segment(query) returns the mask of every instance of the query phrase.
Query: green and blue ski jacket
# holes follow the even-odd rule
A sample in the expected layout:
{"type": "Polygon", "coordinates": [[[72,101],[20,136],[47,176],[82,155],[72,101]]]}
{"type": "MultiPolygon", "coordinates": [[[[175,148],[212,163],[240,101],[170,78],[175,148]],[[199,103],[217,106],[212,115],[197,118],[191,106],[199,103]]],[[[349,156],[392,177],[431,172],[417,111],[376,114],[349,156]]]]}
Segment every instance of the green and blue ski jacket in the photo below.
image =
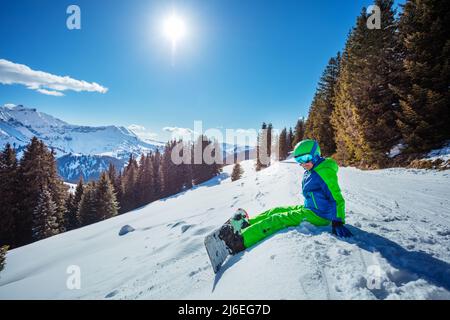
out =
{"type": "Polygon", "coordinates": [[[309,209],[322,218],[332,221],[340,221],[345,223],[345,201],[342,195],[338,182],[337,171],[338,173],[338,166],[335,160],[331,158],[319,158],[319,159],[311,170],[305,172],[302,183],[302,192],[305,199],[304,206],[309,209]]]}

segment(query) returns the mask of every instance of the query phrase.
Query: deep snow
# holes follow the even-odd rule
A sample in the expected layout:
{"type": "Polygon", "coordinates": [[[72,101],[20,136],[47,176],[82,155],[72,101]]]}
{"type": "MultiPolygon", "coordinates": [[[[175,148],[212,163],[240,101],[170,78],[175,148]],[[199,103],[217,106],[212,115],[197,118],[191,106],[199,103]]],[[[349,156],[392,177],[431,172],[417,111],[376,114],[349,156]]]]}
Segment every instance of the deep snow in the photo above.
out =
{"type": "Polygon", "coordinates": [[[277,163],[258,173],[253,172],[254,161],[244,161],[245,174],[241,180],[231,182],[229,176],[233,166],[226,167],[221,175],[198,187],[106,221],[63,234],[8,252],[6,269],[0,273],[0,299],[22,298],[79,299],[295,299],[450,299],[450,180],[449,171],[398,169],[363,171],[352,168],[341,168],[338,176],[347,204],[347,221],[355,237],[350,240],[341,240],[331,235],[329,227],[319,228],[306,224],[282,231],[240,254],[229,259],[218,274],[214,275],[203,245],[204,236],[227,219],[239,207],[246,208],[252,216],[274,206],[302,203],[303,199],[300,192],[303,169],[293,163],[277,163]],[[67,268],[72,265],[79,266],[81,271],[81,290],[70,290],[66,288],[67,268]],[[136,229],[119,237],[119,232],[126,224],[136,229]]]}

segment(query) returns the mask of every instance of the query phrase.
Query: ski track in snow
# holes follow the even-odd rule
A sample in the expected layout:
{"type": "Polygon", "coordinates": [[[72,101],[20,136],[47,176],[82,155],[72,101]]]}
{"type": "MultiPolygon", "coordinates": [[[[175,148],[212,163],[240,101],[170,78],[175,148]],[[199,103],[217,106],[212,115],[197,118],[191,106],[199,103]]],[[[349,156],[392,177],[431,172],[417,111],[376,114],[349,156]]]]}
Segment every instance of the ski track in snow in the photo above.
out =
{"type": "Polygon", "coordinates": [[[245,172],[243,178],[234,182],[230,181],[231,166],[225,167],[222,175],[183,193],[158,201],[115,218],[34,243],[8,252],[6,269],[0,273],[0,299],[24,298],[39,299],[450,299],[450,201],[448,194],[450,183],[450,173],[426,170],[393,169],[370,171],[363,171],[352,168],[341,168],[339,175],[341,187],[346,200],[347,222],[355,237],[348,240],[338,239],[329,233],[330,227],[315,227],[307,223],[280,231],[253,247],[235,256],[229,257],[217,276],[213,273],[203,243],[204,236],[228,219],[239,206],[253,215],[276,206],[302,203],[301,188],[302,168],[289,163],[275,163],[270,167],[256,174],[253,161],[246,161],[242,163],[245,172]],[[67,268],[71,265],[79,266],[81,273],[81,290],[70,290],[66,288],[67,268]],[[119,237],[119,229],[128,224],[135,230],[119,237]]]}

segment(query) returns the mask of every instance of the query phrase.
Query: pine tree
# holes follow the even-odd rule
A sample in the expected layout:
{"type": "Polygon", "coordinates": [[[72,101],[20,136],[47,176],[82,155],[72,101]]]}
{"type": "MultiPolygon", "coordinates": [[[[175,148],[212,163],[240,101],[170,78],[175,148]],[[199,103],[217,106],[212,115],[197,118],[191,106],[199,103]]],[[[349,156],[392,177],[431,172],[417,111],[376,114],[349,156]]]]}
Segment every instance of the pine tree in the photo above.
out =
{"type": "Polygon", "coordinates": [[[278,149],[279,149],[278,153],[279,153],[278,157],[280,161],[281,161],[285,160],[288,156],[288,140],[287,142],[288,136],[287,131],[285,127],[281,132],[279,138],[278,149]]]}
{"type": "Polygon", "coordinates": [[[145,204],[145,197],[146,195],[144,189],[145,186],[144,177],[146,174],[147,169],[145,165],[146,157],[143,153],[139,160],[138,172],[137,177],[136,185],[137,199],[138,206],[141,206],[145,204]]]}
{"type": "Polygon", "coordinates": [[[97,218],[99,221],[107,219],[117,215],[118,211],[118,206],[112,183],[110,181],[107,173],[103,172],[100,176],[99,180],[96,184],[95,191],[96,200],[95,203],[95,209],[97,218]]]}
{"type": "Polygon", "coordinates": [[[329,156],[336,152],[336,145],[334,139],[334,130],[330,118],[334,109],[336,84],[339,76],[340,59],[341,61],[340,52],[337,56],[330,59],[328,64],[322,75],[315,95],[309,111],[308,119],[306,120],[305,127],[304,137],[317,140],[321,148],[322,154],[329,156]]]}
{"type": "Polygon", "coordinates": [[[291,126],[289,129],[289,131],[287,135],[287,144],[288,152],[291,152],[293,149],[294,136],[293,131],[291,126]]]}
{"type": "Polygon", "coordinates": [[[162,156],[161,167],[161,176],[163,193],[164,197],[166,197],[177,193],[181,191],[184,178],[180,177],[181,171],[179,166],[173,163],[171,157],[173,148],[175,147],[177,142],[174,140],[167,142],[162,156]]]}
{"type": "Polygon", "coordinates": [[[235,181],[240,179],[241,178],[244,171],[242,167],[238,161],[233,167],[232,173],[231,176],[231,181],[235,181]]]}
{"type": "Polygon", "coordinates": [[[68,189],[58,175],[57,170],[54,152],[47,149],[43,142],[34,137],[25,149],[18,171],[18,176],[21,186],[20,195],[20,209],[16,219],[16,244],[21,245],[30,243],[33,239],[32,227],[34,210],[38,204],[42,191],[46,190],[50,193],[52,201],[56,207],[56,211],[55,215],[56,219],[54,223],[58,225],[59,232],[65,232],[64,224],[65,226],[64,218],[66,210],[66,199],[68,195],[68,189]]]}
{"type": "Polygon", "coordinates": [[[183,181],[182,182],[183,190],[191,188],[193,184],[192,167],[192,163],[189,154],[185,154],[183,153],[189,150],[190,150],[189,144],[181,141],[178,143],[183,143],[184,147],[181,152],[180,155],[184,160],[182,164],[180,166],[180,173],[183,181]]]}
{"type": "Polygon", "coordinates": [[[368,16],[365,9],[358,18],[356,26],[352,31],[347,41],[344,55],[341,64],[340,76],[337,85],[335,105],[335,109],[332,115],[332,121],[336,134],[337,153],[339,158],[344,159],[349,164],[354,164],[366,167],[379,167],[385,165],[388,151],[398,142],[399,134],[395,124],[396,117],[395,112],[399,107],[398,96],[391,90],[390,85],[399,81],[401,73],[401,58],[398,43],[397,24],[395,20],[395,12],[393,8],[393,0],[376,0],[375,3],[381,10],[382,29],[367,29],[368,16]]]}
{"type": "Polygon", "coordinates": [[[0,152],[0,245],[5,244],[11,246],[15,246],[15,220],[19,213],[18,203],[20,202],[20,198],[18,197],[20,188],[18,178],[18,168],[15,150],[11,148],[10,144],[6,144],[4,150],[0,152]]]}
{"type": "Polygon", "coordinates": [[[269,165],[270,161],[270,157],[268,147],[268,128],[267,123],[263,122],[260,133],[258,134],[257,141],[257,150],[256,167],[256,171],[260,171],[260,170],[265,168],[269,165]]]}
{"type": "Polygon", "coordinates": [[[69,231],[80,227],[81,223],[78,210],[82,198],[84,187],[84,183],[81,175],[76,188],[74,194],[70,194],[67,203],[66,231],[69,231]]]}
{"type": "Polygon", "coordinates": [[[220,172],[220,168],[214,160],[213,163],[209,164],[206,162],[203,156],[206,153],[205,150],[212,150],[211,154],[212,158],[217,160],[217,157],[221,156],[220,147],[219,149],[217,141],[213,142],[203,135],[200,135],[196,141],[192,146],[192,153],[194,162],[192,166],[192,177],[193,183],[197,185],[202,183],[216,176],[220,172]],[[197,153],[197,159],[195,154],[197,153]]]}
{"type": "Polygon", "coordinates": [[[403,79],[398,83],[393,83],[394,91],[401,96],[400,101],[401,110],[397,113],[399,118],[397,124],[401,131],[403,141],[407,147],[404,152],[408,153],[421,152],[440,147],[450,136],[450,93],[449,89],[450,77],[450,1],[422,0],[407,0],[399,24],[399,31],[404,59],[403,64],[403,79]]]}
{"type": "Polygon", "coordinates": [[[212,163],[208,164],[209,174],[209,179],[210,179],[218,175],[222,171],[222,167],[223,167],[221,163],[223,163],[224,157],[221,147],[217,139],[212,139],[214,140],[210,142],[209,146],[213,149],[211,149],[211,157],[214,161],[212,163]]]}
{"type": "Polygon", "coordinates": [[[33,213],[32,228],[32,235],[34,242],[57,234],[60,232],[60,227],[58,221],[59,220],[58,213],[58,209],[56,204],[53,200],[50,192],[45,186],[41,192],[38,200],[37,205],[34,209],[33,213]]]}
{"type": "Polygon", "coordinates": [[[58,226],[58,232],[62,233],[66,231],[65,226],[65,217],[67,210],[66,203],[67,205],[67,199],[69,192],[69,187],[63,183],[65,182],[61,178],[58,173],[57,164],[54,150],[50,150],[52,151],[46,153],[48,163],[48,167],[50,178],[48,184],[48,188],[54,202],[56,206],[57,213],[56,214],[56,223],[58,226]]]}
{"type": "Polygon", "coordinates": [[[183,188],[184,190],[192,188],[193,184],[192,171],[192,167],[191,165],[186,163],[187,164],[182,164],[181,167],[182,176],[184,179],[183,188]]]}
{"type": "Polygon", "coordinates": [[[147,156],[142,155],[139,166],[137,182],[138,200],[140,206],[147,204],[153,201],[155,197],[154,196],[154,190],[153,171],[151,158],[151,154],[145,155],[147,156]]]}
{"type": "Polygon", "coordinates": [[[111,162],[109,165],[107,172],[110,182],[114,184],[117,178],[117,174],[116,169],[113,163],[111,162]]]}
{"type": "Polygon", "coordinates": [[[123,179],[122,172],[119,172],[116,178],[113,183],[114,189],[116,194],[117,202],[118,200],[119,212],[117,213],[121,214],[125,212],[124,211],[122,207],[122,205],[124,202],[124,196],[123,179]]]}
{"type": "Polygon", "coordinates": [[[206,146],[206,142],[204,140],[206,136],[200,135],[197,139],[191,146],[192,162],[192,166],[193,184],[196,185],[201,183],[207,180],[206,174],[204,168],[203,153],[206,146]]]}
{"type": "Polygon", "coordinates": [[[295,128],[294,137],[292,143],[292,150],[298,143],[298,142],[302,141],[304,137],[305,129],[305,122],[304,118],[299,118],[297,121],[295,128]]]}
{"type": "MultiPolygon", "coordinates": [[[[359,123],[359,118],[356,112],[356,108],[351,95],[351,80],[348,63],[348,57],[347,50],[345,50],[341,60],[341,66],[340,75],[336,86],[335,107],[331,116],[331,122],[333,126],[335,134],[336,152],[336,157],[343,165],[353,165],[361,161],[364,155],[362,150],[357,147],[359,146],[364,139],[359,123]]],[[[348,47],[351,40],[351,34],[346,42],[348,47]]]]}
{"type": "Polygon", "coordinates": [[[0,271],[2,271],[3,270],[5,266],[6,254],[8,250],[8,246],[1,246],[0,249],[0,271]]]}
{"type": "MultiPolygon", "coordinates": [[[[272,140],[273,130],[273,126],[270,122],[267,127],[267,155],[270,161],[272,155],[272,140]]],[[[268,166],[270,166],[270,162],[269,162],[268,166]]]]}
{"type": "Polygon", "coordinates": [[[131,154],[129,160],[129,161],[125,169],[122,177],[123,181],[123,188],[124,188],[122,201],[120,205],[123,210],[123,212],[127,212],[134,209],[138,207],[139,203],[138,203],[137,180],[138,170],[138,166],[137,162],[131,154]]]}
{"type": "Polygon", "coordinates": [[[61,233],[66,231],[64,220],[65,220],[65,215],[67,211],[66,204],[69,193],[69,187],[63,183],[65,182],[61,178],[58,173],[58,168],[56,160],[56,154],[54,150],[52,150],[46,154],[48,163],[50,177],[48,185],[48,188],[56,205],[56,212],[57,210],[56,218],[59,232],[61,233]]]}
{"type": "Polygon", "coordinates": [[[46,169],[43,165],[43,154],[42,145],[38,139],[35,136],[27,146],[20,161],[19,174],[19,179],[23,185],[23,189],[18,196],[23,199],[19,203],[19,213],[16,218],[16,244],[19,246],[33,242],[32,229],[32,223],[33,211],[38,202],[42,186],[45,185],[46,169]]]}
{"type": "Polygon", "coordinates": [[[78,215],[80,217],[81,225],[84,226],[100,221],[100,220],[97,214],[96,187],[95,182],[90,182],[84,187],[83,194],[81,200],[79,204],[78,215]]]}
{"type": "Polygon", "coordinates": [[[161,154],[159,150],[160,149],[157,149],[151,158],[153,174],[153,183],[154,189],[153,193],[154,197],[154,200],[159,200],[162,196],[162,183],[160,165],[161,167],[161,154]]]}
{"type": "Polygon", "coordinates": [[[278,161],[280,160],[279,155],[280,155],[279,152],[280,151],[279,147],[279,143],[280,135],[275,132],[273,132],[272,135],[272,141],[271,152],[272,156],[271,157],[278,161]]]}
{"type": "Polygon", "coordinates": [[[67,210],[65,216],[65,230],[68,231],[72,230],[77,228],[77,226],[72,225],[74,221],[73,222],[74,218],[73,214],[77,215],[77,208],[74,204],[74,195],[70,192],[66,200],[66,208],[67,210]]]}

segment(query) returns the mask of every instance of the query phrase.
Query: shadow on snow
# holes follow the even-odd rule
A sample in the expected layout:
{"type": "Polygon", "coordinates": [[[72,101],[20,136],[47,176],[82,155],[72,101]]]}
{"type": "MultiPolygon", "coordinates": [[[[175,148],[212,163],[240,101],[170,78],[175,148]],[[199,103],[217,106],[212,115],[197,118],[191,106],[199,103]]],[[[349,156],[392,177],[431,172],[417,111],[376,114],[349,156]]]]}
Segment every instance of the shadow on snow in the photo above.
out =
{"type": "MultiPolygon", "coordinates": [[[[393,241],[387,238],[377,234],[365,231],[353,226],[347,225],[348,229],[353,233],[354,237],[340,240],[356,245],[362,249],[373,253],[378,252],[389,264],[397,269],[410,273],[450,292],[450,264],[434,257],[430,254],[422,251],[410,251],[393,241]]],[[[214,291],[220,279],[226,270],[230,268],[240,260],[246,251],[251,251],[255,246],[233,256],[229,257],[215,277],[212,291],[214,291]]],[[[307,232],[316,235],[330,231],[330,227],[307,227],[307,232]]],[[[284,233],[293,229],[289,228],[281,231],[261,241],[258,245],[269,240],[277,234],[284,233]]]]}

